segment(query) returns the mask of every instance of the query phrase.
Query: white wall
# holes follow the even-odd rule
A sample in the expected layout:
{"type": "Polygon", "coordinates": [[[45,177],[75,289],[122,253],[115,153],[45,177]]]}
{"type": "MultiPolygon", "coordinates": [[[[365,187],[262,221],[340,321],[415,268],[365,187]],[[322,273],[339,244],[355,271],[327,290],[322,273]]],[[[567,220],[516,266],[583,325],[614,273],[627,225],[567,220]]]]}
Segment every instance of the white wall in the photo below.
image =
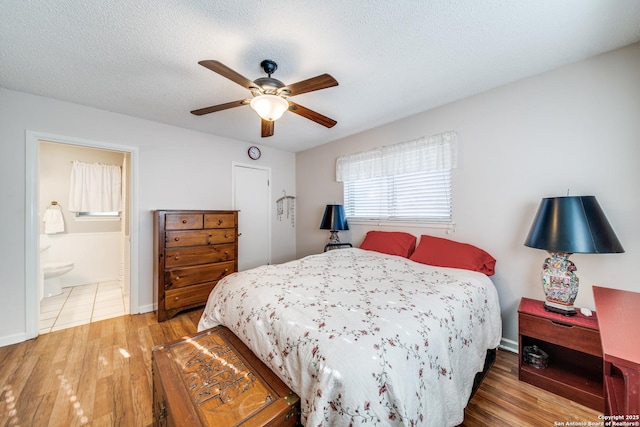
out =
{"type": "MultiPolygon", "coordinates": [[[[328,236],[326,231],[318,229],[325,203],[342,202],[342,184],[335,181],[335,161],[337,156],[452,130],[457,131],[460,145],[459,167],[454,172],[454,219],[457,231],[447,236],[443,230],[411,228],[404,230],[416,234],[430,234],[470,243],[485,249],[497,259],[497,274],[492,278],[499,292],[503,317],[503,336],[508,340],[517,341],[517,308],[521,297],[544,299],[539,276],[545,252],[522,246],[541,198],[566,195],[568,188],[572,195],[596,195],[627,253],[607,255],[572,255],[581,284],[576,305],[594,308],[591,284],[640,291],[635,275],[640,259],[640,228],[636,225],[640,214],[640,43],[609,53],[538,76],[524,80],[313,149],[298,153],[296,157],[296,176],[299,205],[297,243],[298,257],[321,251],[328,236]]],[[[357,226],[349,233],[355,245],[359,244],[366,230],[357,226]]]]}
{"type": "MultiPolygon", "coordinates": [[[[4,205],[0,212],[0,223],[2,227],[2,244],[0,248],[0,288],[4,291],[0,303],[0,346],[24,340],[26,328],[26,257],[25,226],[30,213],[25,210],[26,173],[25,132],[30,131],[135,148],[138,153],[138,181],[134,186],[138,191],[139,293],[139,306],[148,311],[154,304],[152,260],[152,209],[231,209],[231,166],[233,161],[249,162],[246,152],[250,144],[86,107],[0,88],[0,195],[4,205]]],[[[261,158],[256,164],[272,168],[272,188],[274,197],[284,190],[295,196],[295,155],[263,145],[261,158]]],[[[272,260],[278,262],[293,259],[295,255],[295,229],[276,219],[274,198],[272,220],[272,260]]]]}
{"type": "Polygon", "coordinates": [[[41,253],[41,264],[64,262],[74,262],[74,269],[58,278],[62,287],[76,286],[102,282],[119,280],[123,246],[123,232],[66,233],[49,235],[45,234],[40,234],[40,248],[49,247],[41,253]]]}

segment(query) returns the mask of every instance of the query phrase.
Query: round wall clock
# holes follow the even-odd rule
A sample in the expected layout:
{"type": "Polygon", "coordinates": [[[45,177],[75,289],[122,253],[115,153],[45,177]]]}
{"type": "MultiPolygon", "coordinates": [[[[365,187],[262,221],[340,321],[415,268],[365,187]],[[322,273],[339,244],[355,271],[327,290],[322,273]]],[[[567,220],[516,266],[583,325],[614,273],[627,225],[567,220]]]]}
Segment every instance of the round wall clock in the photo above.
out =
{"type": "Polygon", "coordinates": [[[256,160],[260,158],[261,156],[261,152],[259,148],[255,146],[251,146],[248,150],[248,155],[252,160],[256,160]]]}

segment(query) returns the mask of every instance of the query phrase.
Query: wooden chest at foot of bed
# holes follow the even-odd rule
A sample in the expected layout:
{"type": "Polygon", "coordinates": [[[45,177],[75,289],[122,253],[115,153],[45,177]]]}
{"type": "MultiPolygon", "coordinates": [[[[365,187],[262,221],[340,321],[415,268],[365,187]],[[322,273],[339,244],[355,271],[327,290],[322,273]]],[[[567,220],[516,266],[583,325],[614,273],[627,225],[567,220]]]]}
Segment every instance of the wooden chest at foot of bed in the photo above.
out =
{"type": "Polygon", "coordinates": [[[152,355],[153,383],[153,413],[155,426],[294,426],[299,424],[300,408],[299,398],[227,328],[219,326],[174,343],[154,348],[152,355]]]}

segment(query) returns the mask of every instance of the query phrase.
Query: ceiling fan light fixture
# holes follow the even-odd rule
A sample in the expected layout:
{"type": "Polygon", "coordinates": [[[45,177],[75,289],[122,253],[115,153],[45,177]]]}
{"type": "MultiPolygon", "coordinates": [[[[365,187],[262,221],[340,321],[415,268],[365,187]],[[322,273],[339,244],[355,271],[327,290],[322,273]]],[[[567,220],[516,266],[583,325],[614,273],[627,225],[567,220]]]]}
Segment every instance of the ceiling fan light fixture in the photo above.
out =
{"type": "Polygon", "coordinates": [[[274,121],[279,119],[289,107],[288,101],[280,96],[268,94],[256,96],[250,100],[250,107],[263,119],[269,121],[274,121]]]}
{"type": "Polygon", "coordinates": [[[260,65],[268,76],[259,78],[252,81],[216,60],[204,60],[197,63],[226,78],[250,91],[253,98],[234,101],[194,110],[190,113],[199,116],[249,104],[252,108],[261,118],[261,137],[266,138],[274,135],[274,123],[288,110],[297,115],[323,126],[330,128],[336,125],[336,121],[319,113],[288,100],[289,97],[337,86],[338,82],[333,77],[326,73],[288,85],[270,76],[277,70],[277,64],[270,60],[264,60],[260,65]]]}

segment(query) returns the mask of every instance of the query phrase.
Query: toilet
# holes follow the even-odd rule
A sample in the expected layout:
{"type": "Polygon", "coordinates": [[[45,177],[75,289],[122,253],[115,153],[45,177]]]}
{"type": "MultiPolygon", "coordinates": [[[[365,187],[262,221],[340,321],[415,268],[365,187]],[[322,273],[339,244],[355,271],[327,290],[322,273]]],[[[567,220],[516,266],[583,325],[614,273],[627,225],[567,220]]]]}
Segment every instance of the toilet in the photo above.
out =
{"type": "MultiPolygon", "coordinates": [[[[74,262],[48,262],[41,265],[43,285],[43,292],[42,297],[45,298],[62,294],[62,289],[60,277],[74,269],[74,262]]],[[[41,253],[46,251],[51,246],[46,246],[41,249],[41,253]]]]}
{"type": "Polygon", "coordinates": [[[59,277],[71,271],[74,267],[74,262],[59,262],[57,263],[50,263],[46,264],[42,267],[43,273],[43,297],[50,297],[62,294],[62,286],[59,277]]]}

